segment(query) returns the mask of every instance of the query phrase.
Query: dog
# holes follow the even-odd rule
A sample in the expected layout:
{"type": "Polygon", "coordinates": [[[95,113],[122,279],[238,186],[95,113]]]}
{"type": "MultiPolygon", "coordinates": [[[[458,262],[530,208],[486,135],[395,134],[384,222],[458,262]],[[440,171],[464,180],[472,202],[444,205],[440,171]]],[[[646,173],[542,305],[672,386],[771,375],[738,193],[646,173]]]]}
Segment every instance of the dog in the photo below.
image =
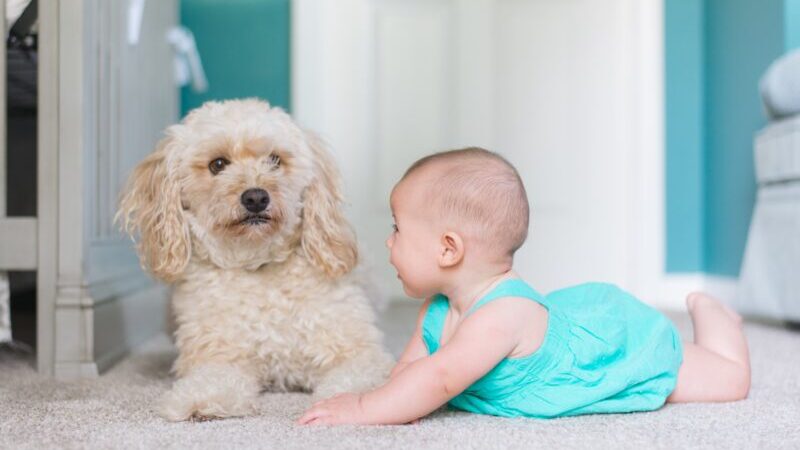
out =
{"type": "Polygon", "coordinates": [[[300,128],[285,111],[256,99],[209,102],[190,112],[182,122],[169,127],[156,149],[134,169],[122,193],[118,218],[124,230],[137,239],[137,250],[143,267],[157,278],[172,285],[171,307],[175,324],[174,339],[179,353],[172,369],[178,378],[162,400],[158,412],[169,421],[201,420],[254,414],[261,390],[313,392],[320,399],[339,392],[363,391],[383,382],[394,361],[382,346],[382,335],[375,324],[375,314],[362,277],[357,275],[358,253],[354,234],[341,209],[340,175],[330,154],[317,136],[300,128]]]}

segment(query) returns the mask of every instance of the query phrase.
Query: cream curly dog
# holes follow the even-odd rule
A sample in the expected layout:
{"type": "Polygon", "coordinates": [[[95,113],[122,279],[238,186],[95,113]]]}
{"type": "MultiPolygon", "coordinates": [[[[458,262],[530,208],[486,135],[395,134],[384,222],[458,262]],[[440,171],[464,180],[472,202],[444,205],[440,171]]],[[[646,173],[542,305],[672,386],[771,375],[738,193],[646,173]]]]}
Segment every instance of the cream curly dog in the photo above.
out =
{"type": "Polygon", "coordinates": [[[138,250],[143,266],[158,278],[173,284],[172,305],[176,327],[175,338],[179,354],[173,369],[179,378],[161,401],[160,414],[173,421],[247,415],[255,412],[256,399],[262,389],[312,391],[321,398],[343,391],[360,391],[382,382],[393,362],[383,347],[371,304],[354,270],[358,257],[353,233],[340,208],[339,176],[333,161],[318,139],[298,127],[284,111],[253,99],[208,103],[190,113],[181,123],[170,127],[155,151],[134,169],[121,200],[119,217],[128,233],[139,236],[138,250]]]}

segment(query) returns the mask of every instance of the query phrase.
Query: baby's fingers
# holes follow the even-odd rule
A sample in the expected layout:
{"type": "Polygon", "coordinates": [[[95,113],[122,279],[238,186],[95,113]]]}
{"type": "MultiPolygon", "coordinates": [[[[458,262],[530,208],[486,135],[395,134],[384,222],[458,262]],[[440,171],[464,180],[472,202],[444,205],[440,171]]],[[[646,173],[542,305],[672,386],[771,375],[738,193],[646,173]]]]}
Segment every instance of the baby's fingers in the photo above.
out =
{"type": "Polygon", "coordinates": [[[309,424],[314,421],[323,417],[327,416],[328,412],[321,408],[317,407],[313,407],[305,413],[295,422],[299,425],[304,425],[309,424]]]}
{"type": "Polygon", "coordinates": [[[336,424],[336,423],[335,419],[331,416],[327,416],[323,417],[320,417],[313,420],[306,425],[331,425],[336,424]]]}

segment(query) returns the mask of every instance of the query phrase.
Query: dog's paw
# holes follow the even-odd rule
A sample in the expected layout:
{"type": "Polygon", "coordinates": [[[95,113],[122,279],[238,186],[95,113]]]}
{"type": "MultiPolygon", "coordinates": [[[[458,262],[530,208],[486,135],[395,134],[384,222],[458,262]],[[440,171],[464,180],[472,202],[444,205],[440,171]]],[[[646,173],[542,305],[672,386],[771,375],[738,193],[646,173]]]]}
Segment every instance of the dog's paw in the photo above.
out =
{"type": "Polygon", "coordinates": [[[189,417],[189,421],[192,422],[204,422],[219,419],[219,417],[201,415],[201,414],[196,412],[189,417]]]}
{"type": "Polygon", "coordinates": [[[175,422],[180,421],[204,421],[221,418],[251,415],[257,412],[256,402],[259,391],[259,387],[254,378],[247,376],[237,368],[229,366],[204,366],[192,370],[189,375],[176,381],[172,389],[164,395],[159,406],[159,414],[167,420],[175,422]]]}
{"type": "Polygon", "coordinates": [[[159,414],[168,421],[177,422],[183,421],[200,422],[225,418],[252,415],[258,411],[254,400],[235,399],[217,396],[210,398],[190,398],[181,393],[171,392],[166,393],[159,406],[159,414]]]}

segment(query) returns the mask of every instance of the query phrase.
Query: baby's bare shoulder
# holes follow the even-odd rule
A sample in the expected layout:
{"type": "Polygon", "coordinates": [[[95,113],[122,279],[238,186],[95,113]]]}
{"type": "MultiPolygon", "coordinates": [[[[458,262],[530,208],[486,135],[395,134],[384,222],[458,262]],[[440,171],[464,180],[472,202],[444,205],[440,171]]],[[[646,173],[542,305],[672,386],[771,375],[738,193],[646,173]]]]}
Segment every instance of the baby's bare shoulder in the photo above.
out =
{"type": "Polygon", "coordinates": [[[502,325],[507,329],[513,329],[519,327],[526,328],[530,325],[539,326],[542,322],[546,324],[548,313],[547,309],[539,303],[531,299],[522,297],[509,296],[495,299],[474,311],[469,318],[481,323],[495,322],[502,325]]]}
{"type": "Polygon", "coordinates": [[[529,298],[511,296],[496,299],[476,310],[463,324],[475,329],[494,329],[496,333],[512,337],[518,344],[510,356],[514,357],[531,353],[539,347],[544,338],[547,329],[548,317],[548,310],[541,304],[529,298]]]}

